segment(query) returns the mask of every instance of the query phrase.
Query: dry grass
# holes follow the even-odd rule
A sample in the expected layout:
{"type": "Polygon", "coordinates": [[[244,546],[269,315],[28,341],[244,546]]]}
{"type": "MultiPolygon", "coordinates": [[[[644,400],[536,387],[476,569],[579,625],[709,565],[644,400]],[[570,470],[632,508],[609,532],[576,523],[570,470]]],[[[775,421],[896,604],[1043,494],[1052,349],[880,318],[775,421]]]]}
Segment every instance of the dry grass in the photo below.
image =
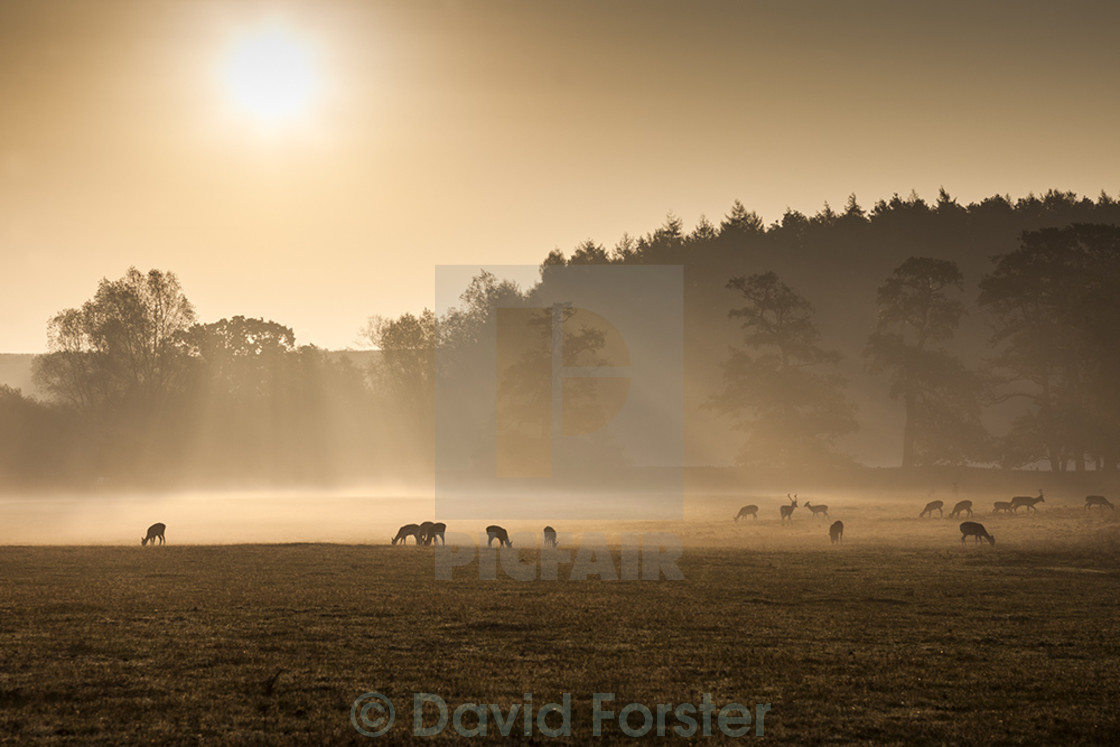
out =
{"type": "MultiPolygon", "coordinates": [[[[957,521],[917,520],[917,510],[836,507],[848,528],[843,547],[828,545],[826,524],[799,513],[793,527],[781,527],[766,508],[759,522],[730,523],[739,500],[713,499],[681,525],[629,525],[621,529],[680,531],[685,541],[682,582],[567,581],[547,582],[479,581],[477,564],[457,569],[454,582],[435,581],[432,548],[321,544],[134,547],[6,547],[0,555],[0,739],[20,744],[61,740],[83,744],[231,742],[244,743],[371,743],[350,725],[350,704],[371,689],[395,699],[398,716],[391,741],[409,741],[412,692],[438,693],[449,703],[517,703],[531,692],[536,708],[571,692],[573,742],[590,739],[592,692],[615,692],[615,704],[698,703],[706,691],[716,703],[771,703],[765,724],[767,741],[786,743],[1120,743],[1120,520],[1059,506],[1028,519],[979,516],[998,539],[997,547],[960,545],[957,521]]],[[[608,722],[604,736],[610,741],[633,742],[608,722]]]]}

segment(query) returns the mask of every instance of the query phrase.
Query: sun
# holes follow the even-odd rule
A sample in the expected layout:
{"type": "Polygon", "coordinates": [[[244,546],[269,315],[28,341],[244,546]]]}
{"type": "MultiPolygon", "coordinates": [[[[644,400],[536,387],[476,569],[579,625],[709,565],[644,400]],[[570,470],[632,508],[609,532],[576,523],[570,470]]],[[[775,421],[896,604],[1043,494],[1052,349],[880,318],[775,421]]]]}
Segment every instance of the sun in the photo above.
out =
{"type": "Polygon", "coordinates": [[[264,126],[278,125],[307,114],[321,88],[315,57],[310,44],[282,26],[273,25],[257,29],[234,40],[230,46],[223,62],[221,76],[224,89],[230,103],[237,111],[264,126]]]}

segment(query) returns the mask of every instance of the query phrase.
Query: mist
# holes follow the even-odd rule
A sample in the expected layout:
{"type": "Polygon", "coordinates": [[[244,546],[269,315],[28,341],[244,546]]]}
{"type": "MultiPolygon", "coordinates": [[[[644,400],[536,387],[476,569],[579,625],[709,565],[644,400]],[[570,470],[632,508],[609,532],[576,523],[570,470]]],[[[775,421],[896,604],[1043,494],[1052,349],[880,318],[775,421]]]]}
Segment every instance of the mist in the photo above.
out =
{"type": "Polygon", "coordinates": [[[0,487],[9,509],[3,540],[18,543],[128,543],[150,523],[164,521],[179,540],[199,543],[373,541],[404,523],[428,520],[620,521],[634,515],[677,522],[708,496],[737,496],[760,486],[776,497],[810,487],[860,504],[890,483],[918,493],[981,473],[1015,495],[1030,492],[1039,472],[1058,480],[1053,486],[1103,494],[1115,489],[1120,448],[1119,371],[1110,340],[1120,311],[1113,296],[1118,203],[1104,195],[1095,202],[1063,193],[961,206],[943,192],[935,206],[920,199],[881,201],[868,213],[853,198],[844,213],[792,214],[769,228],[737,202],[718,226],[704,222],[688,233],[678,219],[609,250],[591,241],[545,257],[531,286],[482,267],[469,280],[455,267],[433,311],[372,318],[359,333],[369,350],[329,351],[300,343],[284,323],[250,315],[202,321],[174,271],[130,268],[120,279],[102,279],[90,298],[51,317],[48,354],[0,360],[0,487]]]}

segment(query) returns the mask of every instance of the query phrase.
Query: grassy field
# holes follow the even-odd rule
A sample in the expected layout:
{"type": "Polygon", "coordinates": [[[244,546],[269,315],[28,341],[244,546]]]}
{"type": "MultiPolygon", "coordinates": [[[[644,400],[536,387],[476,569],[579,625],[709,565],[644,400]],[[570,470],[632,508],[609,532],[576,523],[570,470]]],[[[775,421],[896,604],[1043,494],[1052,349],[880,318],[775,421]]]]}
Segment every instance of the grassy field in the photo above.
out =
{"type": "MultiPolygon", "coordinates": [[[[997,538],[997,546],[961,546],[957,523],[870,506],[846,511],[844,546],[829,545],[825,525],[803,514],[783,528],[768,507],[759,521],[729,522],[739,500],[708,505],[726,521],[690,519],[673,525],[612,525],[606,532],[676,531],[683,538],[682,581],[572,581],[562,565],[559,581],[479,580],[478,562],[456,569],[453,581],[434,580],[434,548],[339,544],[1,547],[0,552],[0,740],[13,743],[374,743],[351,725],[352,703],[372,690],[393,699],[398,720],[382,742],[458,742],[450,722],[439,737],[412,737],[412,693],[436,693],[453,708],[464,703],[498,704],[504,710],[531,695],[534,710],[571,693],[571,739],[523,736],[521,720],[506,739],[491,719],[489,741],[558,744],[591,740],[593,692],[615,693],[615,713],[625,704],[700,703],[707,692],[715,704],[769,704],[763,739],[773,743],[965,743],[1120,744],[1120,519],[1064,505],[1019,518],[979,517],[997,538]]],[[[603,721],[604,741],[633,743],[610,719],[603,721]]]]}

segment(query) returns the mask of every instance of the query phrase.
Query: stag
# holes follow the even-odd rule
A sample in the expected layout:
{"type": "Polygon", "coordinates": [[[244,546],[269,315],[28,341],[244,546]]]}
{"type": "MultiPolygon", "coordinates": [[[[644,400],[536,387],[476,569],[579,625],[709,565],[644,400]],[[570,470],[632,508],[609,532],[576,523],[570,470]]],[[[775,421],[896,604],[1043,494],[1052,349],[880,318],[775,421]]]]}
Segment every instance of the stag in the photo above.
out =
{"type": "Polygon", "coordinates": [[[939,513],[939,517],[943,517],[943,501],[939,500],[935,500],[928,503],[919,515],[920,519],[928,514],[932,519],[932,511],[936,509],[939,513]]]}
{"type": "Polygon", "coordinates": [[[993,514],[1004,512],[1008,514],[1012,514],[1012,503],[1007,501],[996,501],[994,504],[993,514]]]}
{"type": "Polygon", "coordinates": [[[1011,506],[1016,515],[1019,508],[1024,507],[1028,508],[1028,514],[1037,511],[1035,505],[1040,502],[1044,502],[1043,492],[1040,488],[1038,497],[1022,496],[1016,496],[1011,499],[1011,506]]]}
{"type": "Polygon", "coordinates": [[[498,525],[491,525],[486,528],[486,532],[488,537],[488,547],[492,546],[492,543],[496,538],[499,542],[499,546],[512,547],[512,541],[509,539],[507,530],[498,525]]]}
{"type": "Polygon", "coordinates": [[[955,518],[963,512],[967,512],[968,517],[972,518],[973,514],[972,505],[973,505],[971,500],[962,500],[955,504],[949,518],[955,518]]]}
{"type": "Polygon", "coordinates": [[[829,529],[830,541],[834,544],[838,542],[842,543],[843,532],[844,528],[843,522],[838,520],[838,521],[833,522],[829,529]]]}
{"type": "Polygon", "coordinates": [[[752,516],[757,521],[758,507],[759,506],[751,504],[752,505],[745,505],[741,507],[738,513],[734,518],[736,522],[741,518],[748,516],[752,516]]]}
{"type": "Polygon", "coordinates": [[[557,537],[555,529],[550,526],[545,526],[543,530],[544,542],[545,545],[556,549],[557,545],[557,537]]]}
{"type": "Polygon", "coordinates": [[[995,543],[994,537],[980,524],[975,522],[964,522],[960,524],[960,529],[962,533],[962,546],[965,542],[965,539],[970,536],[974,537],[976,542],[980,542],[985,538],[993,547],[995,543]]]}
{"type": "Polygon", "coordinates": [[[421,541],[421,528],[419,524],[405,524],[399,529],[397,534],[392,540],[392,545],[397,545],[399,541],[402,545],[406,543],[407,538],[411,536],[415,538],[417,544],[419,545],[421,541]]]}
{"type": "Polygon", "coordinates": [[[791,505],[787,506],[781,506],[780,509],[781,522],[784,524],[787,518],[792,522],[792,513],[798,506],[796,498],[797,498],[796,494],[792,496],[787,492],[787,497],[790,501],[791,505]]]}
{"type": "Polygon", "coordinates": [[[1114,507],[1106,497],[1099,495],[1087,495],[1085,501],[1085,508],[1086,510],[1093,506],[1098,506],[1102,509],[1107,508],[1114,511],[1114,507]]]}
{"type": "Polygon", "coordinates": [[[164,523],[155,523],[148,528],[146,536],[142,538],[141,543],[144,547],[150,540],[155,546],[157,537],[160,545],[165,543],[165,539],[164,535],[166,527],[164,523]]]}
{"type": "Polygon", "coordinates": [[[806,500],[805,507],[809,509],[814,517],[822,514],[822,519],[830,518],[827,505],[821,505],[813,506],[810,501],[806,500]]]}

